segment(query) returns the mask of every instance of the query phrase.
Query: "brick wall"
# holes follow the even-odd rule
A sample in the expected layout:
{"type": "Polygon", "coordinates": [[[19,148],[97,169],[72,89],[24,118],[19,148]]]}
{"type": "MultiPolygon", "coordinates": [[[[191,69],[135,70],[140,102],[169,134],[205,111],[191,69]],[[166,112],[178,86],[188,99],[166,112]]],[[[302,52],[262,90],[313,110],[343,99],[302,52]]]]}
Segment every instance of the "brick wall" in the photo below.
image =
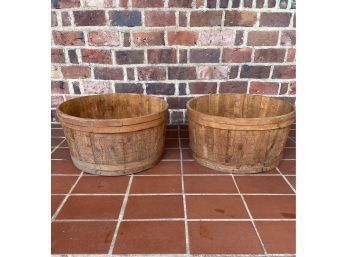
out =
{"type": "Polygon", "coordinates": [[[295,12],[296,0],[51,0],[52,50],[52,80],[51,84],[52,100],[52,114],[60,102],[81,95],[115,92],[130,92],[162,96],[170,105],[170,122],[184,122],[186,118],[185,104],[191,98],[202,94],[230,92],[271,95],[294,101],[296,90],[295,74],[296,16],[295,12]]]}

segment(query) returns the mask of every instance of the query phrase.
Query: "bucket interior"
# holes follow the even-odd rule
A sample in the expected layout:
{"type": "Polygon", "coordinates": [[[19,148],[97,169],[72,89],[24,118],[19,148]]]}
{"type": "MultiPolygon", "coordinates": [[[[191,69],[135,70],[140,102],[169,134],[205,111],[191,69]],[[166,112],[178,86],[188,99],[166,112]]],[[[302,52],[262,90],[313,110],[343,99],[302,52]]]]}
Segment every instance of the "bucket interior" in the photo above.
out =
{"type": "Polygon", "coordinates": [[[77,98],[64,102],[59,106],[59,110],[65,114],[76,117],[90,119],[118,119],[139,117],[158,113],[164,111],[167,107],[167,103],[163,100],[161,98],[134,94],[107,94],[103,95],[96,95],[77,98]]]}
{"type": "Polygon", "coordinates": [[[294,107],[289,102],[274,98],[263,96],[240,94],[221,94],[217,95],[208,95],[195,98],[189,102],[189,107],[194,110],[204,114],[215,116],[234,118],[251,118],[274,117],[284,115],[294,111],[294,107]]]}

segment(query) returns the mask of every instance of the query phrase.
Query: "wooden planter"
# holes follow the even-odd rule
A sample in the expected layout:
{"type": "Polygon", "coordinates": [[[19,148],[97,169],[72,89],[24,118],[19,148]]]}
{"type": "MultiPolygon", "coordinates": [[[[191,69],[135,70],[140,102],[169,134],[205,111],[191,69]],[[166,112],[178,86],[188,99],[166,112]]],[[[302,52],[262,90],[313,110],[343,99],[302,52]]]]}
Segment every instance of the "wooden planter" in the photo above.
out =
{"type": "Polygon", "coordinates": [[[209,168],[224,172],[245,173],[255,173],[270,170],[276,167],[281,159],[283,149],[285,145],[291,125],[295,119],[295,111],[294,106],[285,101],[270,97],[242,94],[221,94],[217,95],[208,95],[192,99],[187,104],[189,126],[190,144],[194,157],[198,163],[209,168]]]}
{"type": "Polygon", "coordinates": [[[102,175],[121,175],[133,173],[145,170],[155,165],[161,159],[164,149],[164,139],[168,116],[168,104],[163,100],[157,97],[134,94],[106,94],[102,95],[96,95],[77,98],[62,103],[57,109],[57,115],[62,125],[69,147],[72,160],[75,166],[85,172],[102,175]]]}

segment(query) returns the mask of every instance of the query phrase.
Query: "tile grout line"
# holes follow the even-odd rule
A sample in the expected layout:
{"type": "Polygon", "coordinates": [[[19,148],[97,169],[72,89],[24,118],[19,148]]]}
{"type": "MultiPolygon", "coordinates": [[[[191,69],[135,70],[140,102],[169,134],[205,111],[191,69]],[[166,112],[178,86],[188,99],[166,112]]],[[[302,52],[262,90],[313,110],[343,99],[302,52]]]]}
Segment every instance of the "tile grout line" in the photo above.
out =
{"type": "Polygon", "coordinates": [[[276,169],[283,178],[293,191],[296,195],[296,190],[294,188],[283,173],[280,171],[278,167],[276,167],[276,169]]]}
{"type": "Polygon", "coordinates": [[[253,226],[259,240],[263,249],[265,255],[268,255],[267,251],[262,240],[260,235],[258,231],[253,218],[245,200],[243,195],[242,195],[234,177],[234,175],[235,174],[231,173],[231,176],[233,180],[237,190],[242,200],[245,207],[250,218],[250,220],[253,226]]]}
{"type": "Polygon", "coordinates": [[[181,178],[182,188],[183,205],[184,211],[185,230],[185,236],[186,250],[186,254],[190,255],[190,245],[189,238],[188,225],[187,216],[186,199],[184,183],[183,165],[182,152],[181,142],[180,131],[180,127],[181,126],[177,125],[178,131],[178,141],[179,145],[180,161],[181,178]]]}
{"type": "MultiPolygon", "coordinates": [[[[149,219],[143,218],[137,218],[133,219],[122,219],[122,222],[146,222],[165,221],[185,221],[185,218],[153,218],[149,219]]],[[[234,222],[247,221],[251,221],[251,219],[247,218],[236,219],[220,218],[222,219],[216,218],[203,218],[199,219],[195,218],[197,219],[187,219],[188,221],[193,222],[209,221],[218,222],[234,222]]],[[[111,222],[118,221],[118,219],[56,219],[55,222],[111,222]]],[[[277,222],[282,221],[295,221],[296,219],[297,218],[290,219],[292,218],[284,219],[270,219],[264,218],[262,219],[252,219],[255,221],[273,221],[277,222]]]]}
{"type": "Polygon", "coordinates": [[[65,139],[66,141],[65,136],[62,141],[55,147],[53,148],[55,149],[51,150],[51,154],[57,149],[61,146],[59,145],[62,145],[65,141],[65,139]]]}
{"type": "Polygon", "coordinates": [[[71,194],[74,189],[81,178],[83,174],[83,172],[82,170],[79,176],[75,182],[70,189],[68,193],[63,200],[52,217],[51,220],[51,222],[55,221],[55,219],[58,215],[61,210],[66,202],[68,198],[71,194]]]}
{"type": "Polygon", "coordinates": [[[121,207],[118,219],[112,240],[112,242],[111,242],[108,254],[111,256],[115,245],[117,236],[124,214],[127,203],[130,190],[134,175],[131,175],[130,178],[127,188],[122,205],[122,207],[121,207]]]}

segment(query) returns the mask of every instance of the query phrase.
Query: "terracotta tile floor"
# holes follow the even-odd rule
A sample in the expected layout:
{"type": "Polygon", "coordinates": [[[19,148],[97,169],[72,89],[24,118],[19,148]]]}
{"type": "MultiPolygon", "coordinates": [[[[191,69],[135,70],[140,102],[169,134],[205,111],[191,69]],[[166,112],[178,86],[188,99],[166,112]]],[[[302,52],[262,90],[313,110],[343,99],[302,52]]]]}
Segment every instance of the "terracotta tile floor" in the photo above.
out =
{"type": "Polygon", "coordinates": [[[296,183],[296,159],[295,126],[292,126],[284,153],[283,160],[277,169],[265,173],[248,175],[221,173],[199,165],[193,159],[190,151],[187,126],[169,126],[167,131],[166,150],[162,161],[156,166],[146,171],[131,176],[111,177],[102,177],[83,173],[73,166],[63,132],[59,124],[53,124],[52,129],[52,195],[51,202],[52,224],[52,254],[83,254],[103,256],[140,256],[144,254],[148,256],[187,256],[199,254],[210,256],[289,257],[295,255],[296,183]]]}

